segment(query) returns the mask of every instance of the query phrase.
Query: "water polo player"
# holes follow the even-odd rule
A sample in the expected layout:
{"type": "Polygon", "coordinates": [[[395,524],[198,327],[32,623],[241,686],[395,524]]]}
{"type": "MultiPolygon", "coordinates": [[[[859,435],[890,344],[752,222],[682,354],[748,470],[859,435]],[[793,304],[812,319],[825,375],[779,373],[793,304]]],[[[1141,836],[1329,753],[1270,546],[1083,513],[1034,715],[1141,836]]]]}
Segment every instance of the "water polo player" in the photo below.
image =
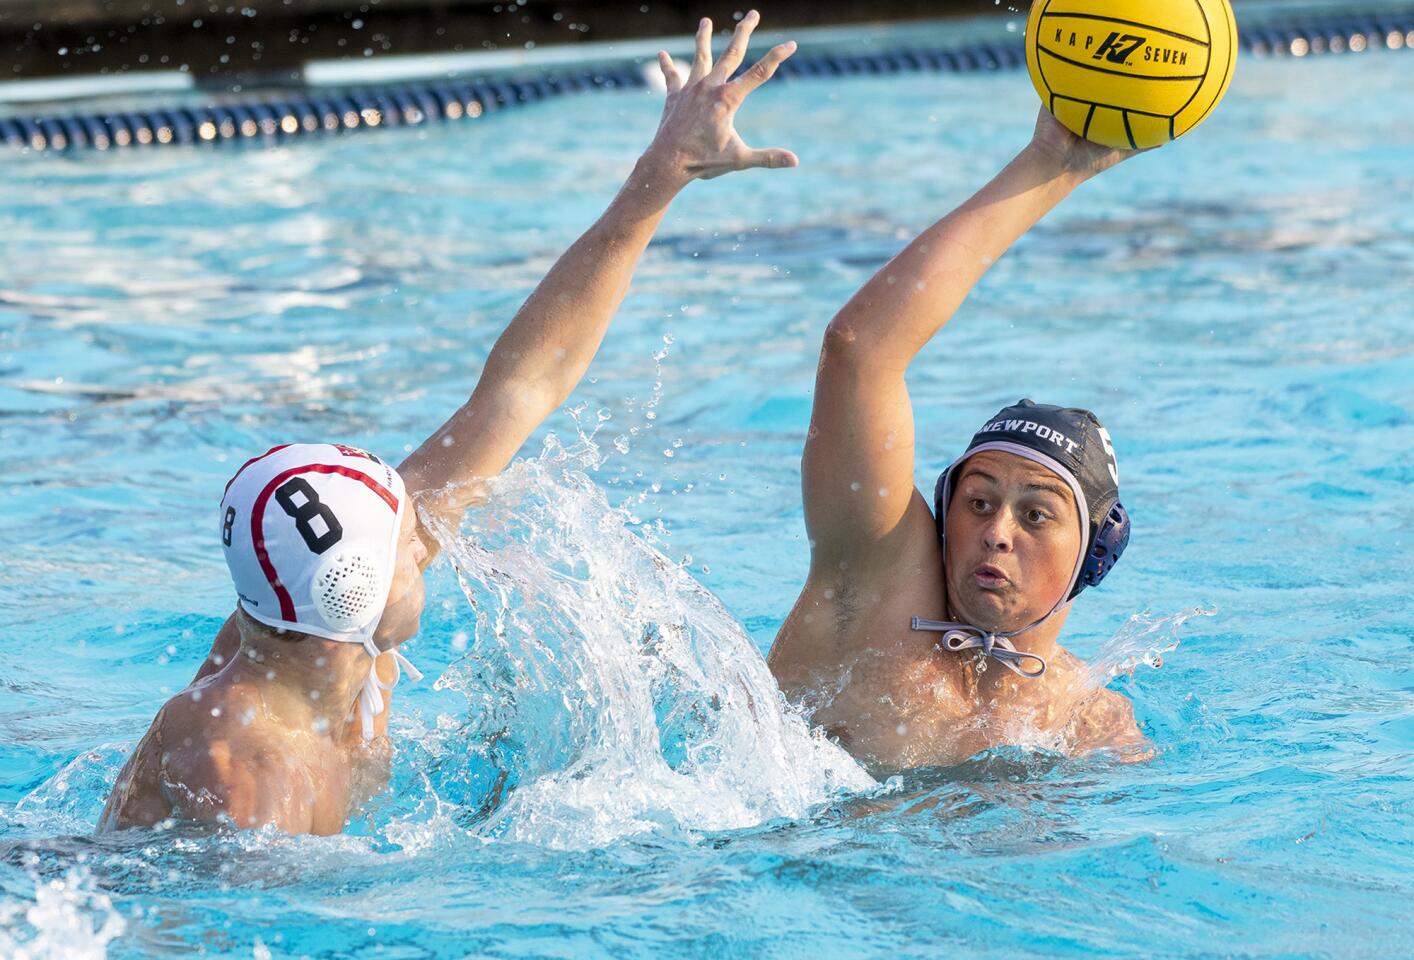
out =
{"type": "MultiPolygon", "coordinates": [[[[1042,111],[1030,144],[975,196],[927,230],[875,275],[834,318],[826,332],[818,369],[813,412],[802,463],[805,518],[812,551],[808,580],[770,651],[770,664],[784,691],[859,759],[878,771],[959,762],[990,747],[1019,741],[1074,752],[1112,746],[1140,756],[1144,743],[1127,698],[1092,685],[1083,664],[1056,644],[1074,596],[1106,575],[1128,540],[1128,519],[1118,501],[1118,471],[1109,436],[1088,411],[1021,402],[985,422],[965,452],[938,480],[933,507],[914,486],[914,421],[904,376],[911,361],[950,318],[992,262],[1078,185],[1131,154],[1081,140],[1042,111]]],[[[979,383],[981,371],[955,357],[958,384],[979,383]]]]}
{"type": "Polygon", "coordinates": [[[634,269],[673,197],[689,182],[753,167],[794,167],[797,159],[788,150],[747,148],[732,126],[736,109],[794,51],[794,44],[778,45],[733,81],[759,17],[753,10],[740,22],[719,61],[711,60],[711,21],[699,24],[693,67],[684,79],[666,53],[659,55],[668,95],[657,134],[605,214],[562,256],[499,337],[470,399],[396,470],[371,453],[338,444],[294,444],[275,448],[245,464],[226,486],[217,526],[238,597],[237,609],[218,634],[209,657],[190,687],[166,703],[120,774],[100,822],[100,829],[153,825],[170,819],[227,820],[243,828],[271,824],[285,832],[329,834],[342,831],[352,804],[376,786],[389,691],[401,669],[415,673],[395,648],[417,631],[423,601],[421,572],[437,547],[414,508],[454,514],[465,502],[472,481],[500,473],[543,418],[561,405],[582,377],[627,289],[634,269]]]}

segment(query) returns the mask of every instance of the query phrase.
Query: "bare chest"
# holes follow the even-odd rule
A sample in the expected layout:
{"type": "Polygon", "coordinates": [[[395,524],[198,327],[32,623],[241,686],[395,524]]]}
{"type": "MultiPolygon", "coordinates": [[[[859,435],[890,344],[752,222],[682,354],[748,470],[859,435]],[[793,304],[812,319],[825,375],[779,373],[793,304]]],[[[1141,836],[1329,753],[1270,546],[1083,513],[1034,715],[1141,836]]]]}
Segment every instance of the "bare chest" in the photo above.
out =
{"type": "Polygon", "coordinates": [[[1064,749],[1064,729],[1075,706],[1063,664],[1043,681],[1015,678],[996,662],[984,662],[977,652],[956,653],[940,648],[940,634],[912,629],[913,616],[943,619],[944,600],[940,583],[919,578],[879,590],[851,620],[823,624],[805,640],[817,651],[829,651],[815,662],[798,700],[811,712],[813,719],[876,773],[921,766],[958,764],[983,751],[1010,743],[1045,749],[1064,749]]]}

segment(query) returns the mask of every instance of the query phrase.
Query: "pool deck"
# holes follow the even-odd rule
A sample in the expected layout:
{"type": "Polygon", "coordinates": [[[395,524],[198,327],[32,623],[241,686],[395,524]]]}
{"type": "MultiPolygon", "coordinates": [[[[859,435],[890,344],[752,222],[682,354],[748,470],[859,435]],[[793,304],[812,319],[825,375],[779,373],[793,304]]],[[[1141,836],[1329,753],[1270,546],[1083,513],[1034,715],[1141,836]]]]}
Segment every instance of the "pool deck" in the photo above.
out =
{"type": "MultiPolygon", "coordinates": [[[[656,0],[652,3],[601,4],[583,0],[526,3],[471,0],[183,0],[0,0],[0,47],[6,80],[95,74],[159,72],[179,68],[214,84],[277,80],[311,60],[360,59],[396,55],[537,49],[549,46],[574,48],[589,43],[687,34],[704,11],[726,25],[747,6],[706,7],[683,0],[656,0]]],[[[779,28],[931,18],[996,10],[991,0],[774,0],[762,4],[768,25],[779,28]]]]}
{"type": "MultiPolygon", "coordinates": [[[[0,117],[23,116],[49,105],[61,111],[77,102],[122,104],[161,95],[187,102],[196,97],[286,88],[290,91],[476,77],[526,76],[572,66],[599,68],[634,61],[650,66],[659,48],[690,58],[691,39],[686,31],[597,39],[582,31],[572,43],[485,44],[479,50],[455,43],[453,49],[411,53],[366,48],[362,56],[319,56],[317,50],[279,70],[204,73],[189,63],[144,64],[142,69],[106,68],[86,73],[76,68],[94,66],[77,56],[73,72],[0,82],[0,117]]],[[[972,43],[996,43],[1007,34],[1019,40],[1025,23],[1022,12],[983,4],[986,13],[917,20],[888,20],[826,25],[773,25],[758,33],[757,49],[779,40],[794,39],[813,52],[829,54],[865,54],[933,46],[951,48],[972,43]]],[[[1414,0],[1362,0],[1358,8],[1325,0],[1235,0],[1242,31],[1279,23],[1286,25],[1319,22],[1338,10],[1367,17],[1398,16],[1404,21],[1414,16],[1414,0]]],[[[17,11],[38,7],[36,0],[0,0],[0,43],[4,36],[4,24],[14,24],[17,11]]],[[[99,0],[63,0],[53,9],[72,12],[100,6],[99,0]]],[[[177,0],[115,0],[104,8],[110,16],[121,6],[142,2],[158,8],[177,0]]],[[[1304,55],[1308,50],[1262,48],[1257,51],[1304,55]]],[[[368,25],[348,14],[347,28],[362,30],[368,25]]],[[[315,0],[306,7],[330,7],[336,0],[315,0]]],[[[1414,46],[1414,35],[1399,37],[1400,45],[1414,46]]],[[[418,16],[428,13],[424,5],[417,5],[418,16]]],[[[392,4],[412,4],[412,0],[392,0],[392,4]]],[[[1309,52],[1322,52],[1313,40],[1309,52]]],[[[372,32],[367,40],[384,35],[372,32]]]]}

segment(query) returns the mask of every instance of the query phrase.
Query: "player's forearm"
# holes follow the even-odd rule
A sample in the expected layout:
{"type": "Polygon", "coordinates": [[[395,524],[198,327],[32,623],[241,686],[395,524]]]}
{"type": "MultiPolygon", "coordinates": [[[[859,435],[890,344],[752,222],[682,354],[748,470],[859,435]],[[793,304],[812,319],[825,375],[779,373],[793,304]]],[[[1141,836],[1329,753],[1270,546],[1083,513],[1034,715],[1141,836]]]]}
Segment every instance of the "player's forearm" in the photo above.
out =
{"type": "MultiPolygon", "coordinates": [[[[788,168],[798,164],[793,153],[779,148],[754,149],[746,145],[733,127],[737,109],[794,51],[794,44],[779,44],[737,79],[730,79],[746,53],[747,42],[759,19],[754,10],[741,19],[721,60],[714,66],[711,50],[711,20],[704,18],[699,24],[692,70],[683,78],[666,51],[658,56],[668,94],[654,139],[609,209],[557,262],[496,343],[470,399],[404,462],[401,469],[411,492],[446,491],[436,512],[451,518],[475,498],[474,480],[491,476],[503,469],[528,436],[568,397],[586,371],[628,289],[635,268],[672,199],[688,182],[752,168],[788,168]]],[[[431,536],[422,536],[430,554],[435,552],[431,536]]]]}
{"type": "Polygon", "coordinates": [[[655,162],[655,157],[645,154],[603,216],[563,254],[521,308],[491,351],[477,391],[495,391],[501,384],[512,384],[522,399],[530,386],[543,398],[537,421],[563,403],[585,373],[627,292],[638,263],[668,207],[685,183],[655,162]]]}
{"type": "Polygon", "coordinates": [[[929,228],[877,273],[841,310],[832,323],[835,341],[849,345],[850,352],[871,365],[903,371],[916,353],[945,325],[988,268],[1025,232],[1066,197],[1085,178],[1073,172],[1055,153],[1033,144],[1027,147],[991,181],[964,204],[929,228]]]}
{"type": "Polygon", "coordinates": [[[602,216],[561,256],[497,340],[468,402],[408,459],[406,478],[417,490],[440,486],[444,477],[493,476],[505,467],[530,434],[567,399],[586,371],[628,289],[634,271],[671,201],[688,181],[660,163],[651,152],[640,159],[626,183],[602,216]],[[431,480],[419,471],[431,469],[431,480]]]}

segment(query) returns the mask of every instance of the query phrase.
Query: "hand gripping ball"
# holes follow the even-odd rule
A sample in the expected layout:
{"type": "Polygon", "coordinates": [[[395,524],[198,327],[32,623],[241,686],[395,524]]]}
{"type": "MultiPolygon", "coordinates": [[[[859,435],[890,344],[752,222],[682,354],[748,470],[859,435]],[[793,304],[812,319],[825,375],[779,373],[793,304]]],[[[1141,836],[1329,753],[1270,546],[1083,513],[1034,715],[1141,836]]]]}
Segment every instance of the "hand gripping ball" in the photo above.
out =
{"type": "Polygon", "coordinates": [[[1029,16],[1026,39],[1027,64],[1031,79],[1048,110],[1070,131],[1104,146],[1124,148],[1156,147],[1177,138],[1201,122],[1224,96],[1232,76],[1237,50],[1237,28],[1228,0],[1034,0],[1029,16]]]}

